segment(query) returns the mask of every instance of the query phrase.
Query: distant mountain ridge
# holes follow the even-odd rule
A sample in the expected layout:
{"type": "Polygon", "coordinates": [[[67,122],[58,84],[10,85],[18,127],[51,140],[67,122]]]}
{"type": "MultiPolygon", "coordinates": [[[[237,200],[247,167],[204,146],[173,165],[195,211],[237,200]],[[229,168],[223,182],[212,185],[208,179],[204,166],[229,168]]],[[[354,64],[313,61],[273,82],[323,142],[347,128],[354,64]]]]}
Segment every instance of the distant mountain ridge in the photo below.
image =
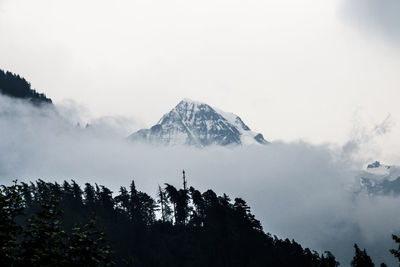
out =
{"type": "Polygon", "coordinates": [[[46,97],[46,95],[38,92],[32,89],[30,83],[26,81],[23,77],[20,76],[7,71],[0,70],[0,93],[7,96],[16,98],[25,99],[30,101],[34,104],[45,104],[43,103],[51,104],[52,100],[46,97]]]}
{"type": "Polygon", "coordinates": [[[400,167],[395,165],[386,165],[382,164],[378,161],[376,161],[368,165],[366,170],[360,174],[360,184],[362,189],[364,189],[369,193],[375,195],[400,195],[400,167]]]}
{"type": "Polygon", "coordinates": [[[199,147],[214,145],[226,146],[231,145],[237,145],[268,144],[262,134],[251,131],[249,127],[243,122],[239,116],[216,109],[206,104],[188,99],[184,99],[174,108],[160,119],[157,124],[148,129],[143,129],[136,132],[129,136],[129,139],[135,141],[143,141],[155,144],[174,145],[191,145],[199,147]]]}

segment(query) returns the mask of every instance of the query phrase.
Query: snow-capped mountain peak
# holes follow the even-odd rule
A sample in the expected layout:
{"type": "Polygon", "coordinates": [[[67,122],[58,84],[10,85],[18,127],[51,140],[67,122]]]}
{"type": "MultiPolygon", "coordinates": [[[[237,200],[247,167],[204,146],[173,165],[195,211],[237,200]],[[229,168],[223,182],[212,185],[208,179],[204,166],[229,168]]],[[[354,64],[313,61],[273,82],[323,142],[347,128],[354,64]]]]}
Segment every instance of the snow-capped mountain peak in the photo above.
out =
{"type": "Polygon", "coordinates": [[[400,195],[400,166],[392,165],[386,165],[382,164],[378,161],[373,162],[375,163],[368,164],[367,169],[359,173],[358,177],[360,180],[361,189],[366,191],[371,194],[381,194],[386,195],[391,194],[396,195],[400,195]]]}
{"type": "Polygon", "coordinates": [[[206,104],[188,99],[184,99],[174,108],[160,119],[157,124],[148,129],[142,129],[130,136],[131,140],[170,145],[193,145],[201,147],[212,145],[220,145],[224,146],[229,145],[267,144],[262,135],[254,132],[243,122],[239,116],[216,109],[206,104]]]}

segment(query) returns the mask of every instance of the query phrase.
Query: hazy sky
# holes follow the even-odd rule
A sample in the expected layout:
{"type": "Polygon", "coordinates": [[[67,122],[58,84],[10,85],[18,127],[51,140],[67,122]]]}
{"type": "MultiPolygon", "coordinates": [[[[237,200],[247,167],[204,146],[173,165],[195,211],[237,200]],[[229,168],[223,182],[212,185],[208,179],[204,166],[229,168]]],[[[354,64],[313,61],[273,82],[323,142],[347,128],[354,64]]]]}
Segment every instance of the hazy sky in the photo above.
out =
{"type": "Polygon", "coordinates": [[[392,196],[372,196],[352,191],[359,183],[353,170],[361,170],[367,162],[377,160],[400,165],[400,107],[399,103],[400,65],[400,0],[179,0],[68,0],[0,0],[0,68],[13,71],[27,78],[35,88],[51,97],[57,103],[58,115],[51,110],[33,108],[18,101],[0,96],[0,182],[7,183],[16,177],[23,180],[41,178],[47,181],[74,178],[80,183],[88,181],[102,183],[115,189],[135,178],[139,187],[150,194],[158,183],[170,182],[178,186],[182,168],[187,169],[190,184],[202,190],[210,188],[246,199],[268,232],[295,239],[306,246],[320,250],[331,249],[346,266],[352,255],[352,244],[356,242],[365,247],[379,264],[382,259],[394,260],[387,251],[393,244],[389,235],[399,230],[398,210],[400,198],[392,196]],[[150,126],[185,96],[238,114],[252,129],[263,133],[266,139],[290,141],[301,139],[309,142],[274,142],[266,147],[209,148],[202,150],[182,147],[158,148],[129,144],[121,137],[144,125],[150,126]],[[89,119],[92,127],[85,129],[76,126],[76,122],[89,119]],[[314,145],[324,141],[330,145],[314,145]]]}
{"type": "Polygon", "coordinates": [[[132,117],[148,126],[152,125],[181,99],[186,97],[205,102],[238,115],[252,128],[263,133],[267,140],[290,140],[303,139],[314,143],[327,142],[343,143],[348,139],[360,115],[367,123],[374,124],[382,121],[390,114],[394,129],[400,118],[400,106],[398,102],[400,78],[400,5],[398,0],[247,0],[167,0],[114,0],[57,1],[51,0],[0,0],[0,67],[23,75],[39,90],[44,92],[56,102],[71,98],[89,110],[93,116],[116,115],[132,117]]]}

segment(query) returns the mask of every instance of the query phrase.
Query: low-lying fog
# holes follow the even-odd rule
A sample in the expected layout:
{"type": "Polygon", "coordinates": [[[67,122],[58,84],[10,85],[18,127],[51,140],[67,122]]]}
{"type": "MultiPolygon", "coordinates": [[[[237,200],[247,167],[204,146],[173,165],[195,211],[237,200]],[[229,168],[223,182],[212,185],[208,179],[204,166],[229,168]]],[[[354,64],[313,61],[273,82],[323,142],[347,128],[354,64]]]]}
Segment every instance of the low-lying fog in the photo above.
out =
{"type": "Polygon", "coordinates": [[[221,147],[211,147],[202,149],[186,147],[155,147],[130,143],[123,137],[139,127],[134,119],[108,117],[92,120],[89,127],[85,127],[80,121],[84,115],[81,110],[72,104],[57,106],[57,112],[52,108],[36,108],[21,102],[0,96],[0,184],[10,184],[14,178],[24,181],[42,179],[46,181],[59,181],[73,179],[80,183],[89,182],[103,184],[117,192],[120,185],[128,185],[133,178],[139,189],[155,196],[157,184],[170,183],[180,187],[182,169],[186,169],[189,185],[201,190],[212,189],[218,193],[226,193],[232,197],[242,197],[247,201],[258,219],[262,222],[264,230],[280,237],[294,239],[303,245],[319,251],[330,250],[336,255],[343,266],[347,266],[354,254],[352,245],[356,242],[372,256],[377,265],[384,261],[388,264],[394,264],[389,249],[395,246],[390,235],[400,230],[400,198],[389,196],[370,196],[364,193],[356,194],[352,192],[360,185],[356,178],[357,171],[364,167],[364,162],[356,159],[361,149],[355,140],[342,147],[330,145],[313,145],[302,142],[289,143],[275,142],[267,146],[227,148],[221,147]]]}

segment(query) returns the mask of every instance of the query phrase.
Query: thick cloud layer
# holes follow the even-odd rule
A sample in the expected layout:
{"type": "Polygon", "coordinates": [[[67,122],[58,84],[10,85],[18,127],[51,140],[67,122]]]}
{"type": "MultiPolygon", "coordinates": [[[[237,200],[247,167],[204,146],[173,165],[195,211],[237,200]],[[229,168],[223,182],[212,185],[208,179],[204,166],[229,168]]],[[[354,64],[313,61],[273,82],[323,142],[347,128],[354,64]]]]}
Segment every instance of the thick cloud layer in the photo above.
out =
{"type": "Polygon", "coordinates": [[[337,256],[344,266],[348,265],[353,254],[352,244],[356,242],[367,249],[377,263],[384,261],[390,264],[391,256],[388,251],[393,245],[389,234],[400,229],[400,218],[397,211],[400,204],[400,199],[389,196],[376,197],[353,193],[358,186],[354,169],[361,167],[360,163],[350,160],[343,149],[326,146],[315,146],[304,143],[276,143],[263,147],[245,147],[231,148],[213,147],[205,149],[199,149],[183,147],[154,147],[130,143],[121,137],[125,134],[122,125],[126,123],[130,129],[137,127],[131,120],[110,118],[93,120],[88,127],[84,127],[79,115],[81,111],[72,105],[65,105],[55,110],[51,108],[38,109],[24,103],[6,98],[0,96],[0,182],[5,185],[15,178],[26,181],[40,178],[49,181],[61,181],[65,179],[73,179],[80,183],[93,182],[106,185],[116,192],[120,185],[127,185],[133,178],[140,189],[154,196],[157,184],[170,183],[180,187],[182,169],[186,169],[189,184],[201,190],[212,189],[219,193],[226,193],[233,197],[242,197],[247,200],[256,215],[262,222],[265,230],[284,238],[293,238],[305,246],[321,251],[330,250],[337,256]]]}
{"type": "Polygon", "coordinates": [[[400,45],[400,21],[399,17],[400,11],[400,1],[396,0],[344,0],[343,11],[346,17],[353,23],[362,30],[365,31],[379,34],[386,39],[400,45]]]}

